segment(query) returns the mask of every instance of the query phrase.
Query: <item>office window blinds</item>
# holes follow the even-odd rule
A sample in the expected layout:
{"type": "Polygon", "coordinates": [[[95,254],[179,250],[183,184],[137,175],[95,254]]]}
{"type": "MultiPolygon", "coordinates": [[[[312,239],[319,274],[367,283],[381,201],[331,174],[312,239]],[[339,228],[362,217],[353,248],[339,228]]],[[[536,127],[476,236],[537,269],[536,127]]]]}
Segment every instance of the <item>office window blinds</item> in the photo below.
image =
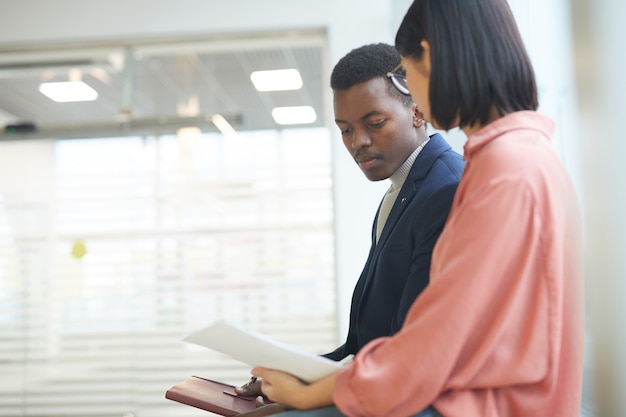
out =
{"type": "Polygon", "coordinates": [[[221,317],[316,353],[324,353],[336,347],[335,288],[330,136],[325,128],[250,133],[227,139],[215,134],[183,139],[170,136],[75,140],[9,142],[0,144],[0,416],[105,417],[205,416],[209,413],[164,399],[166,389],[188,376],[197,375],[241,385],[249,376],[249,367],[211,351],[181,342],[181,337],[221,317]]]}

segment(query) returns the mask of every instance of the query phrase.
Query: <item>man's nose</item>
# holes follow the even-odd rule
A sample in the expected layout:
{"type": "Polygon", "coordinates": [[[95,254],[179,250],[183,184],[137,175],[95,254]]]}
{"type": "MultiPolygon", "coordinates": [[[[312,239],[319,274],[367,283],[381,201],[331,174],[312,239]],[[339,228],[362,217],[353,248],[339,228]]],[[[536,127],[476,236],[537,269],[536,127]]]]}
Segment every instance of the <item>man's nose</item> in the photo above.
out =
{"type": "Polygon", "coordinates": [[[352,148],[357,149],[370,146],[372,142],[370,136],[365,132],[361,130],[355,130],[352,143],[352,148]]]}

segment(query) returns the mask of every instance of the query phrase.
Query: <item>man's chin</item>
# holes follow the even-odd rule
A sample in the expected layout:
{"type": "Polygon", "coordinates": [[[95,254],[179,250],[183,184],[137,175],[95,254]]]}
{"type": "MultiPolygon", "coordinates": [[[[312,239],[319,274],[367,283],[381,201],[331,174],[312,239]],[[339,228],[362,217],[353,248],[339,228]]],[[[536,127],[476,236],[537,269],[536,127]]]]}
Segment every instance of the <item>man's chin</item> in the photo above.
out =
{"type": "Polygon", "coordinates": [[[378,174],[370,172],[363,171],[364,174],[369,181],[375,182],[384,180],[389,178],[390,177],[382,174],[378,174]]]}

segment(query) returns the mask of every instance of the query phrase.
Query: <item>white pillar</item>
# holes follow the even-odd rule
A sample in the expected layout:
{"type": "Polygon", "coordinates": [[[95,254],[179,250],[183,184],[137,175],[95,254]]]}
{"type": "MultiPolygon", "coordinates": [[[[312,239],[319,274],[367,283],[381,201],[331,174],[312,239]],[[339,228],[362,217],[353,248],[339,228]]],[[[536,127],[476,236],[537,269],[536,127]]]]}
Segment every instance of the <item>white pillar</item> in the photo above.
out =
{"type": "Polygon", "coordinates": [[[590,368],[592,372],[592,386],[597,417],[626,417],[626,164],[624,160],[626,153],[626,140],[624,133],[626,86],[626,51],[622,43],[626,36],[626,3],[621,0],[571,0],[573,20],[579,103],[579,119],[585,211],[586,252],[589,327],[591,334],[590,368]]]}

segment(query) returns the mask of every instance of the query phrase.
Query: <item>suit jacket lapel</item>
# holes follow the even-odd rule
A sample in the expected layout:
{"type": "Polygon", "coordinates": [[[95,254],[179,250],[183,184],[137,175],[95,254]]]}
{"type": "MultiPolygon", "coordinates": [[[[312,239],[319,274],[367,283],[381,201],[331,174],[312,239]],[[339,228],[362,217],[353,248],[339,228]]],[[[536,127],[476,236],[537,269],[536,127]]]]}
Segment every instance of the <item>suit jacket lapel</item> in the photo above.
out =
{"type": "Polygon", "coordinates": [[[377,244],[377,249],[383,247],[401,215],[409,205],[419,189],[419,185],[428,173],[433,163],[436,161],[440,154],[450,148],[450,147],[439,134],[435,134],[430,137],[430,140],[414,161],[413,165],[393,206],[381,235],[377,244]]]}
{"type": "Polygon", "coordinates": [[[355,317],[359,317],[362,301],[365,297],[374,277],[373,275],[376,270],[376,264],[383,248],[402,214],[416,195],[419,190],[420,185],[441,153],[451,148],[439,134],[435,134],[431,136],[430,141],[424,148],[417,157],[407,177],[390,213],[378,243],[375,241],[377,214],[372,229],[372,244],[364,270],[362,274],[363,282],[356,283],[358,287],[362,288],[360,294],[360,299],[355,312],[355,317]],[[386,227],[388,223],[391,227],[386,227]]]}

